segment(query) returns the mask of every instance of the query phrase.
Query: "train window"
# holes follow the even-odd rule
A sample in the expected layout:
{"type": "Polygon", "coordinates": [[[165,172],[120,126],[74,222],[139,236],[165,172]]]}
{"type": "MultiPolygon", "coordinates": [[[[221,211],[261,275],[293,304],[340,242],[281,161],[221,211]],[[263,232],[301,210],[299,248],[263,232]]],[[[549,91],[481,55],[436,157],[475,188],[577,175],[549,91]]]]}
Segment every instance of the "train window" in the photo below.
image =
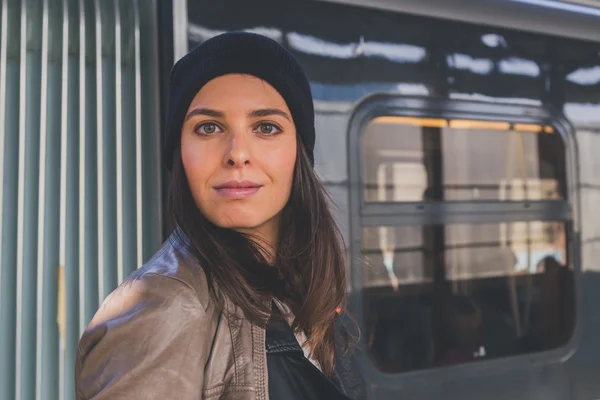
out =
{"type": "MultiPolygon", "coordinates": [[[[453,281],[539,272],[541,266],[540,261],[546,257],[552,257],[562,264],[566,264],[565,245],[565,231],[561,223],[536,221],[484,224],[456,224],[444,226],[443,235],[444,241],[443,250],[445,278],[453,281]]],[[[363,274],[363,284],[365,288],[380,286],[392,286],[397,290],[399,285],[416,283],[431,282],[433,278],[433,270],[426,256],[440,251],[431,247],[425,252],[426,231],[426,226],[397,226],[373,227],[369,226],[362,229],[362,249],[363,261],[367,267],[363,274]]]]}
{"type": "Polygon", "coordinates": [[[480,224],[431,225],[418,227],[364,227],[362,232],[363,276],[363,296],[367,346],[370,358],[379,369],[386,372],[400,372],[514,355],[552,349],[564,344],[570,338],[573,325],[573,275],[566,256],[565,225],[561,222],[530,221],[508,223],[480,224]]]}
{"type": "Polygon", "coordinates": [[[401,116],[379,116],[369,122],[354,146],[363,163],[351,173],[361,174],[359,207],[354,209],[361,223],[353,234],[360,235],[360,249],[352,250],[360,262],[362,320],[366,353],[379,370],[388,373],[412,371],[551,350],[565,345],[571,337],[575,324],[574,248],[569,242],[573,225],[567,193],[566,146],[556,128],[546,123],[517,123],[494,120],[421,118],[401,116]]]}
{"type": "Polygon", "coordinates": [[[475,120],[451,120],[427,118],[395,117],[377,117],[369,123],[363,136],[363,194],[365,202],[407,202],[422,201],[547,200],[564,198],[566,189],[564,185],[565,177],[564,143],[551,126],[475,120]]]}

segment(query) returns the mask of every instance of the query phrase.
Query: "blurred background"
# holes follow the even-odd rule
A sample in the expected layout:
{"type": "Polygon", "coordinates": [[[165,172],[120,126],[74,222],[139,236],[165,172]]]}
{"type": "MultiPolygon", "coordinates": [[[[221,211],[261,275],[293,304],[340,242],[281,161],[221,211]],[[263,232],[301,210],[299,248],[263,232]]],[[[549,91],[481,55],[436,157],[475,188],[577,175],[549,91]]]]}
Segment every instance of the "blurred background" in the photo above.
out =
{"type": "Polygon", "coordinates": [[[263,34],[283,44],[298,58],[309,76],[315,103],[317,136],[315,168],[329,190],[346,244],[350,277],[348,306],[361,328],[361,367],[371,399],[599,399],[600,387],[600,183],[600,0],[306,0],[302,1],[88,0],[0,0],[0,400],[74,400],[74,363],[79,337],[106,296],[155,253],[172,228],[163,210],[169,177],[161,163],[162,129],[170,67],[192,47],[220,33],[238,29],[263,34]]]}

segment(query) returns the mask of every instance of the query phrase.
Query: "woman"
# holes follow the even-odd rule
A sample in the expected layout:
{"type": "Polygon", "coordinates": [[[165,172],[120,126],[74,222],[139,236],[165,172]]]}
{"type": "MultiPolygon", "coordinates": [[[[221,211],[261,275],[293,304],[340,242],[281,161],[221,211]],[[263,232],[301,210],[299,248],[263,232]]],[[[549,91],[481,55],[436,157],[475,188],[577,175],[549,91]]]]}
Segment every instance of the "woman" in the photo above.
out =
{"type": "Polygon", "coordinates": [[[276,42],[257,34],[229,33],[214,38],[193,49],[171,69],[170,92],[164,158],[173,175],[169,196],[169,210],[177,230],[148,263],[139,269],[106,299],[80,340],[76,371],[77,399],[115,399],[335,399],[364,398],[364,390],[348,343],[353,337],[342,326],[337,310],[345,306],[346,272],[339,233],[328,207],[327,196],[313,169],[314,115],[310,86],[295,58],[276,42]]]}

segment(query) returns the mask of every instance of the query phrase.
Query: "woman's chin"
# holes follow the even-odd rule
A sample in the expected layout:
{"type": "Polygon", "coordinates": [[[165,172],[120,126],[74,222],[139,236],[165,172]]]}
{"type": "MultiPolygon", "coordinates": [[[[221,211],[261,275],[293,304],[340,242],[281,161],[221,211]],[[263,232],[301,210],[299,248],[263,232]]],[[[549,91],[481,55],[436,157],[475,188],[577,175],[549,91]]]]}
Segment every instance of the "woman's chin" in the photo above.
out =
{"type": "Polygon", "coordinates": [[[248,215],[228,215],[216,221],[212,221],[216,225],[222,228],[227,228],[236,230],[245,233],[251,233],[266,222],[263,219],[256,216],[248,215]]]}
{"type": "Polygon", "coordinates": [[[271,238],[277,234],[279,223],[279,215],[281,210],[272,209],[270,210],[264,207],[250,207],[246,204],[228,204],[226,207],[204,208],[204,215],[214,224],[222,228],[232,229],[242,233],[251,234],[257,234],[271,238]]]}

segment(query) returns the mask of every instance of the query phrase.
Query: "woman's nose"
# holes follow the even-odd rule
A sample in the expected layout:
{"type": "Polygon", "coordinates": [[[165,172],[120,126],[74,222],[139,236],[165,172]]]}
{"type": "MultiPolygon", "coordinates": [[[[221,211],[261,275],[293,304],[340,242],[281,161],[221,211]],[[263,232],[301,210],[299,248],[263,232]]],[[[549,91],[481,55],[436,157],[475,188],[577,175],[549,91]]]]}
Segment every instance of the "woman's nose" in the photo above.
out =
{"type": "Polygon", "coordinates": [[[232,166],[241,167],[250,164],[250,141],[246,132],[240,131],[239,130],[234,132],[230,132],[228,146],[225,159],[227,165],[232,166]]]}

